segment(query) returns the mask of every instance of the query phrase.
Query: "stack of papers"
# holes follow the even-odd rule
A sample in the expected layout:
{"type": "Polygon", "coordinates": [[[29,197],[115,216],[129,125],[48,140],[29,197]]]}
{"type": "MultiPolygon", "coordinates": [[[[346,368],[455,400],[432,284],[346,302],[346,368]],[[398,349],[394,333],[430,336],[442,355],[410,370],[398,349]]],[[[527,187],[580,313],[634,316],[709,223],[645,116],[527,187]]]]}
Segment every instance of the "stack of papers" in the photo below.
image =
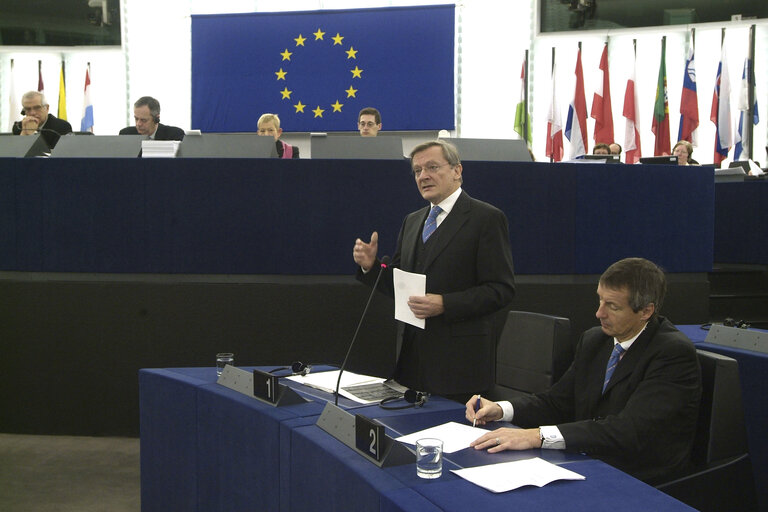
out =
{"type": "Polygon", "coordinates": [[[172,158],[176,157],[180,145],[180,141],[168,141],[144,140],[142,143],[142,158],[172,158]]]}

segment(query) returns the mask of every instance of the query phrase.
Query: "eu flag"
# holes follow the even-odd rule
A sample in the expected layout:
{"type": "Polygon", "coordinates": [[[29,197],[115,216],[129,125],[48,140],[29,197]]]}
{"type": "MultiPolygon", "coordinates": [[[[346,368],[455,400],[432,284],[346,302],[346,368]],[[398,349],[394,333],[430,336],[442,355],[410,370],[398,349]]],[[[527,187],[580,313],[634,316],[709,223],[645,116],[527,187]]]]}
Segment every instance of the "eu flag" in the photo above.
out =
{"type": "Polygon", "coordinates": [[[382,113],[382,130],[420,130],[453,129],[455,125],[454,100],[454,5],[437,6],[300,12],[202,15],[192,17],[192,127],[207,132],[257,131],[257,117],[266,112],[279,114],[284,131],[356,131],[358,110],[373,106],[382,113]]]}

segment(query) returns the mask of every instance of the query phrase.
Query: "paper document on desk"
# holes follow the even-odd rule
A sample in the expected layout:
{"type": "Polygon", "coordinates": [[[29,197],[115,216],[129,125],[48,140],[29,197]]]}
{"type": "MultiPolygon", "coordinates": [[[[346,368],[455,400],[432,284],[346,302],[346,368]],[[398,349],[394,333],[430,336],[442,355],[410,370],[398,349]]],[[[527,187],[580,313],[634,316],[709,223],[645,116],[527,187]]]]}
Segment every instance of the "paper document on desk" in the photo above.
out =
{"type": "Polygon", "coordinates": [[[585,477],[574,472],[536,457],[529,459],[455,470],[451,471],[474,484],[496,493],[505,492],[529,485],[534,485],[540,487],[557,480],[584,480],[585,477]]]}
{"type": "Polygon", "coordinates": [[[417,319],[407,304],[409,296],[422,296],[426,295],[426,276],[422,274],[411,273],[395,268],[393,273],[393,277],[395,300],[395,319],[423,329],[425,328],[425,319],[417,319]]]}
{"type": "Polygon", "coordinates": [[[397,441],[408,444],[415,444],[418,439],[427,438],[435,438],[443,441],[443,453],[452,453],[469,447],[470,443],[488,432],[488,430],[466,424],[462,424],[455,422],[449,422],[444,424],[426,429],[418,432],[396,438],[397,441]]]}
{"type": "MultiPolygon", "coordinates": [[[[290,376],[286,378],[298,383],[324,391],[328,393],[334,393],[335,391],[339,374],[339,370],[314,373],[310,373],[304,376],[298,375],[290,376]]],[[[383,383],[386,379],[366,375],[362,375],[347,371],[342,374],[340,388],[363,384],[383,383]]],[[[339,395],[352,400],[364,403],[351,394],[339,389],[339,395]]]]}

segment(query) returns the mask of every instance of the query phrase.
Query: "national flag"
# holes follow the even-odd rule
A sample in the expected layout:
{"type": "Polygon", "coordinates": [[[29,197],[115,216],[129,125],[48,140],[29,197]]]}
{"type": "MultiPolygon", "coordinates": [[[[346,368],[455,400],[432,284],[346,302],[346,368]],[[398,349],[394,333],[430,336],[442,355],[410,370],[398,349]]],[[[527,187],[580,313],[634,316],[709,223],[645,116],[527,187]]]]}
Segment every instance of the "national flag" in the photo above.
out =
{"type": "Polygon", "coordinates": [[[564,152],[563,145],[562,123],[560,109],[557,99],[557,91],[555,78],[556,74],[556,67],[553,61],[552,74],[552,91],[550,107],[548,114],[546,150],[546,156],[550,157],[553,161],[558,162],[562,160],[564,152]]]}
{"type": "Polygon", "coordinates": [[[721,59],[718,68],[710,117],[716,128],[715,139],[714,162],[717,165],[727,158],[731,146],[733,142],[731,123],[730,106],[730,83],[727,65],[726,50],[725,40],[721,46],[721,59]]]}
{"type": "Polygon", "coordinates": [[[525,91],[526,85],[526,61],[524,60],[522,65],[521,76],[521,84],[519,101],[516,107],[514,130],[525,140],[530,144],[532,137],[530,117],[528,113],[525,91]]]}
{"type": "Polygon", "coordinates": [[[609,144],[614,143],[614,129],[612,113],[610,86],[608,63],[608,44],[606,41],[602,54],[599,66],[601,76],[594,94],[591,110],[591,117],[595,120],[594,139],[595,143],[604,143],[609,144]]]}
{"type": "Polygon", "coordinates": [[[64,120],[67,120],[66,105],[65,75],[64,62],[62,61],[60,73],[59,93],[58,98],[58,108],[57,117],[64,120]]]}
{"type": "Polygon", "coordinates": [[[573,159],[586,154],[588,150],[586,101],[585,98],[583,74],[581,59],[581,49],[579,49],[577,55],[576,68],[575,70],[576,80],[574,96],[569,108],[566,124],[565,135],[571,143],[570,148],[570,158],[573,159]]]}
{"type": "Polygon", "coordinates": [[[664,37],[662,41],[661,55],[653,117],[652,126],[652,130],[655,136],[654,156],[671,155],[671,150],[668,101],[665,56],[666,38],[664,37]]]}
{"type": "Polygon", "coordinates": [[[693,146],[697,146],[697,128],[699,124],[696,76],[694,60],[694,47],[692,38],[686,61],[680,106],[680,119],[678,136],[678,140],[685,140],[691,142],[693,146]]]}
{"type": "Polygon", "coordinates": [[[42,62],[40,59],[38,62],[38,84],[37,91],[44,95],[45,94],[44,87],[42,72],[42,62]]]}
{"type": "Polygon", "coordinates": [[[8,132],[12,132],[13,124],[18,120],[20,109],[20,105],[16,96],[14,74],[14,59],[10,59],[10,81],[9,85],[10,89],[9,94],[9,119],[8,132]]]}
{"type": "Polygon", "coordinates": [[[626,119],[624,144],[625,160],[626,164],[633,164],[638,162],[641,156],[641,143],[639,129],[639,121],[638,117],[639,111],[637,97],[635,90],[636,70],[636,57],[632,67],[631,74],[627,81],[624,99],[623,111],[623,115],[626,119]]]}
{"type": "MultiPolygon", "coordinates": [[[[749,58],[746,58],[740,84],[740,88],[738,104],[738,109],[741,111],[739,119],[738,130],[734,138],[735,143],[733,160],[736,161],[742,159],[742,153],[747,150],[751,141],[747,140],[747,136],[744,133],[744,119],[748,116],[749,106],[749,89],[754,84],[750,74],[750,63],[749,58]]],[[[753,106],[753,114],[752,119],[753,125],[757,125],[759,121],[758,106],[757,99],[755,96],[753,106]]]]}
{"type": "Polygon", "coordinates": [[[191,100],[192,128],[208,132],[230,132],[257,131],[257,120],[262,112],[278,114],[284,131],[319,132],[357,130],[359,110],[373,106],[381,112],[383,130],[435,130],[455,128],[454,74],[455,4],[446,5],[290,12],[248,13],[192,16],[191,27],[191,100]]]}
{"type": "Polygon", "coordinates": [[[93,107],[91,99],[91,84],[89,72],[89,67],[86,68],[84,87],[84,92],[83,111],[81,119],[81,124],[80,131],[93,131],[94,122],[93,113],[93,107]]]}

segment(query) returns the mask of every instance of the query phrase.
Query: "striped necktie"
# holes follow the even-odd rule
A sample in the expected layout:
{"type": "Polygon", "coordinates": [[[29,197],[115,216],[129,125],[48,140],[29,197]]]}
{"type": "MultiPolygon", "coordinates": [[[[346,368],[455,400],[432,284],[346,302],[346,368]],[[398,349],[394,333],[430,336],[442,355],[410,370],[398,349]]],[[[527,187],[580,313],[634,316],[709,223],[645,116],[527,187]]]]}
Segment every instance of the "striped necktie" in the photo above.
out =
{"type": "Polygon", "coordinates": [[[422,239],[425,244],[431,235],[433,234],[437,227],[437,219],[438,215],[443,211],[439,206],[433,206],[430,212],[423,229],[422,235],[422,239]]]}
{"type": "Polygon", "coordinates": [[[616,343],[614,347],[610,357],[607,365],[603,387],[603,394],[611,378],[620,359],[621,355],[625,351],[620,344],[616,343]]]}

